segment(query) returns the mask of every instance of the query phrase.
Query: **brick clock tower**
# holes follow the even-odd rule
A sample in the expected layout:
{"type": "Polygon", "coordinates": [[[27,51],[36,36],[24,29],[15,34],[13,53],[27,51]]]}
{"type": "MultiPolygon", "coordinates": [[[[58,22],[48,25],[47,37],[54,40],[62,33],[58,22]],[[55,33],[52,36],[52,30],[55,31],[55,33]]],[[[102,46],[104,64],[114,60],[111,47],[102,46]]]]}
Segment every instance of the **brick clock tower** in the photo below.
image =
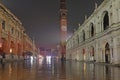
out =
{"type": "Polygon", "coordinates": [[[65,57],[66,51],[66,46],[67,32],[67,13],[66,4],[66,0],[60,0],[60,29],[61,37],[60,46],[61,60],[63,60],[67,57],[65,57]]]}

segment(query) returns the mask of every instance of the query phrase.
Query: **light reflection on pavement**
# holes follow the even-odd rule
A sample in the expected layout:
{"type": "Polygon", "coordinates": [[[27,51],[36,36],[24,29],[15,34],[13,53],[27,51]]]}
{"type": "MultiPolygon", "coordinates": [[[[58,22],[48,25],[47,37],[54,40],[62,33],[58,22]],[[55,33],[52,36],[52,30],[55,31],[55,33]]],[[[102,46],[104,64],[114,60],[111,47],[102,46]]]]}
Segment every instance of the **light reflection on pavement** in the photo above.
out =
{"type": "Polygon", "coordinates": [[[55,60],[52,60],[51,63],[47,63],[46,60],[41,61],[41,60],[34,61],[32,62],[28,60],[24,61],[15,62],[7,63],[0,63],[0,80],[120,80],[120,75],[119,77],[120,72],[120,68],[118,67],[109,66],[93,64],[79,62],[73,61],[69,61],[63,62],[55,60]]]}

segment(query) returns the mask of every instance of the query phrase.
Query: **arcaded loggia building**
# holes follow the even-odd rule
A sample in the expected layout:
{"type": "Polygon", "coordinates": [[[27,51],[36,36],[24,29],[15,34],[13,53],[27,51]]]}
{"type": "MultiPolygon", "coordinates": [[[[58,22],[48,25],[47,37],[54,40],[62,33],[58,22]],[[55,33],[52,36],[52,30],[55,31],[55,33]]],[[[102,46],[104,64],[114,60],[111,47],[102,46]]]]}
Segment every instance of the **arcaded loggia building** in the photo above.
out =
{"type": "Polygon", "coordinates": [[[26,52],[36,53],[37,51],[37,50],[34,40],[33,40],[26,34],[25,29],[22,24],[20,20],[9,10],[4,6],[5,5],[0,4],[0,56],[1,56],[6,59],[8,60],[12,58],[16,59],[23,58],[26,52]]]}
{"type": "Polygon", "coordinates": [[[96,3],[95,9],[91,16],[87,18],[85,18],[85,20],[83,24],[79,26],[79,27],[74,33],[67,41],[67,50],[66,59],[69,59],[81,61],[90,61],[103,62],[116,64],[120,64],[120,0],[104,0],[98,8],[97,4],[96,3]]]}

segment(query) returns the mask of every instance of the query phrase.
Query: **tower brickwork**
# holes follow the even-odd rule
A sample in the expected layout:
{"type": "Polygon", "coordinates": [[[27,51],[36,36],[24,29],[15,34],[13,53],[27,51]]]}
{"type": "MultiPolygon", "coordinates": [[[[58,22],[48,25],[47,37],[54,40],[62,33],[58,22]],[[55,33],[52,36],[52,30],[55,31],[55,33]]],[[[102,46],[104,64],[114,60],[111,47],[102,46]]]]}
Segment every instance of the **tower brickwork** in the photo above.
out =
{"type": "Polygon", "coordinates": [[[67,11],[66,4],[66,0],[60,0],[60,25],[61,39],[61,44],[60,42],[61,48],[61,58],[65,58],[66,50],[66,46],[67,32],[67,11]]]}

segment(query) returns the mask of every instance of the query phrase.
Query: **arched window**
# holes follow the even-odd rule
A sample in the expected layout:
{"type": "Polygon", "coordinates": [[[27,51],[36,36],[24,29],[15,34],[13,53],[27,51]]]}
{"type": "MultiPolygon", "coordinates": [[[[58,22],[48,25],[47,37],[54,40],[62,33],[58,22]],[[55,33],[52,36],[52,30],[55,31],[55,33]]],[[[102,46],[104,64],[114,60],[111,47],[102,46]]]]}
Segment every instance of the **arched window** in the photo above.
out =
{"type": "Polygon", "coordinates": [[[84,30],[82,31],[83,35],[83,41],[85,41],[85,31],[84,30]]]}
{"type": "Polygon", "coordinates": [[[77,35],[77,41],[79,45],[79,35],[77,35]]]}
{"type": "Polygon", "coordinates": [[[105,11],[105,14],[103,18],[103,29],[105,30],[109,28],[109,18],[108,13],[109,12],[105,11]]]}
{"type": "Polygon", "coordinates": [[[2,29],[5,30],[5,21],[3,19],[2,24],[2,29]]]}
{"type": "Polygon", "coordinates": [[[14,34],[14,28],[12,26],[11,31],[11,33],[14,34]]]}
{"type": "Polygon", "coordinates": [[[91,37],[95,36],[94,35],[94,27],[92,22],[91,24],[91,37]]]}

